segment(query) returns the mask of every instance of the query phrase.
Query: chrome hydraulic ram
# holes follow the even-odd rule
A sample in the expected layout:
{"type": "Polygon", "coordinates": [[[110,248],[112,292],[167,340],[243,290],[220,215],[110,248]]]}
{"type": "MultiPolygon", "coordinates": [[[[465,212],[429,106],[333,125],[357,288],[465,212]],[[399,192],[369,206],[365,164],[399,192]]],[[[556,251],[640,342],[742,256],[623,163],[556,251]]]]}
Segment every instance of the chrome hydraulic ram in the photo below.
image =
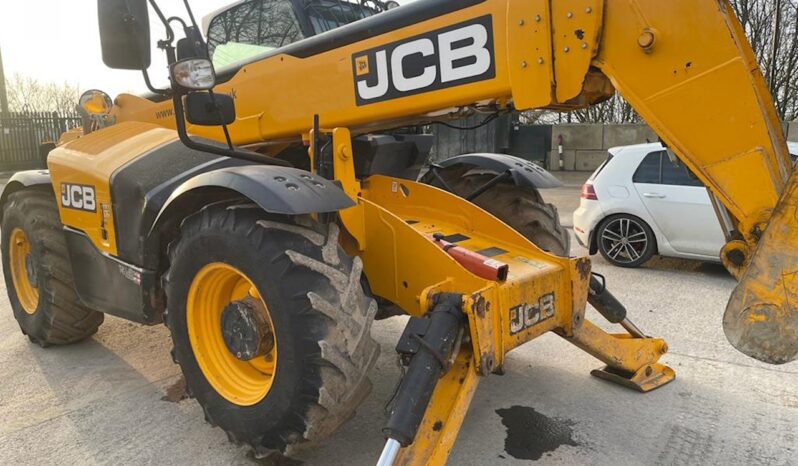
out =
{"type": "Polygon", "coordinates": [[[436,296],[434,308],[423,318],[410,318],[396,349],[407,369],[392,404],[390,417],[383,431],[388,439],[378,464],[382,466],[392,466],[401,448],[412,444],[430,401],[434,390],[440,377],[448,371],[450,358],[455,349],[464,321],[464,315],[462,311],[462,296],[455,294],[441,294],[436,296]]]}
{"type": "Polygon", "coordinates": [[[645,334],[634,324],[628,319],[626,308],[606,289],[606,285],[594,274],[591,278],[588,297],[588,301],[602,316],[606,318],[609,322],[622,325],[632,337],[641,338],[646,338],[645,334]]]}

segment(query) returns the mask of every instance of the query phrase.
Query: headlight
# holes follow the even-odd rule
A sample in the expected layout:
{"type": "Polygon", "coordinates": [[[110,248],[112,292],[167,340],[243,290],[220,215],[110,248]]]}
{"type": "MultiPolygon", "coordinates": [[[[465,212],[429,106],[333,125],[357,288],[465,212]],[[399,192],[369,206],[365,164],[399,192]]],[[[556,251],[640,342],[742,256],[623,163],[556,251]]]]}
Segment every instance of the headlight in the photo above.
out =
{"type": "Polygon", "coordinates": [[[176,63],[172,66],[171,75],[173,82],[177,85],[185,89],[192,90],[210,90],[216,85],[216,79],[214,69],[212,63],[206,59],[187,59],[176,63]]]}

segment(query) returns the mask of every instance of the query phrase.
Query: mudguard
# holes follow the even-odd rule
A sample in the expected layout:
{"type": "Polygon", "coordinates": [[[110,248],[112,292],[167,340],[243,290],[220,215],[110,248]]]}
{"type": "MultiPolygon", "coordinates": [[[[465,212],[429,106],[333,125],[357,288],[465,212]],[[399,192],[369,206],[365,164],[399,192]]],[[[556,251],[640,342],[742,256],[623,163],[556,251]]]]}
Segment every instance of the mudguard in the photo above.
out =
{"type": "Polygon", "coordinates": [[[438,167],[445,169],[460,166],[470,166],[474,168],[469,173],[487,172],[497,174],[509,172],[513,181],[516,185],[541,189],[547,189],[561,187],[562,183],[545,169],[527,160],[506,154],[484,153],[475,153],[453,157],[437,163],[438,167]]]}
{"type": "Polygon", "coordinates": [[[300,169],[275,166],[255,165],[224,168],[201,174],[185,182],[172,193],[161,209],[150,233],[158,230],[164,219],[169,217],[172,209],[179,208],[180,200],[202,189],[213,188],[223,189],[236,192],[254,202],[265,211],[273,214],[296,215],[335,212],[355,206],[355,202],[346,195],[340,187],[331,181],[300,169]]]}
{"type": "Polygon", "coordinates": [[[0,196],[0,218],[2,218],[2,212],[8,198],[11,194],[20,190],[33,187],[48,187],[52,188],[52,181],[48,170],[29,170],[15,173],[6,184],[0,196]]]}

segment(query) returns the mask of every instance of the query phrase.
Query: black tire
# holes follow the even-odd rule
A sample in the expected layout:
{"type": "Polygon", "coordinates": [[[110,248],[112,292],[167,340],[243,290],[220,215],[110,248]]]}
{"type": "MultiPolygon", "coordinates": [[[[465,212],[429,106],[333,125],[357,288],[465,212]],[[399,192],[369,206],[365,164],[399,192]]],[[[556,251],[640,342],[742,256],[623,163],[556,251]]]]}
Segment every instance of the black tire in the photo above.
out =
{"type": "Polygon", "coordinates": [[[338,244],[338,225],[319,225],[308,217],[273,218],[255,206],[220,204],[207,207],[183,222],[179,238],[168,248],[171,265],[167,277],[167,323],[174,342],[174,355],[184,374],[188,391],[203,407],[208,422],[223,429],[232,442],[250,444],[257,457],[265,457],[277,451],[286,454],[329,435],[354,414],[356,408],[372,389],[367,374],[378,356],[379,347],[371,337],[370,330],[377,308],[376,302],[365,294],[361,285],[362,261],[345,254],[338,244]],[[186,301],[193,278],[207,264],[220,261],[234,267],[249,277],[268,306],[278,347],[276,371],[271,388],[262,400],[251,406],[234,405],[215,390],[203,374],[190,344],[186,319],[186,301]]]}
{"type": "Polygon", "coordinates": [[[97,332],[105,316],[84,306],[77,296],[67,247],[55,199],[52,192],[28,189],[16,192],[10,195],[4,209],[2,224],[3,266],[6,286],[13,313],[22,331],[33,342],[42,346],[70,344],[87,338],[97,332]],[[11,233],[17,229],[22,230],[29,240],[31,247],[31,261],[36,272],[33,286],[38,290],[39,298],[35,311],[31,315],[23,309],[12,278],[9,249],[11,233]]]}
{"type": "Polygon", "coordinates": [[[599,252],[610,263],[617,266],[627,268],[636,268],[648,261],[657,251],[656,238],[652,230],[646,222],[636,216],[625,214],[621,214],[608,217],[602,221],[596,231],[595,241],[599,252]],[[628,238],[626,244],[622,241],[624,237],[628,238]],[[622,230],[615,232],[617,226],[622,230]]]}
{"type": "MultiPolygon", "coordinates": [[[[517,186],[511,183],[500,183],[474,199],[474,203],[510,226],[545,251],[563,257],[570,256],[570,233],[561,225],[557,209],[554,205],[546,203],[536,189],[517,186]]],[[[476,174],[457,177],[451,176],[446,179],[448,185],[461,197],[466,197],[496,176],[492,174],[476,174]]]]}

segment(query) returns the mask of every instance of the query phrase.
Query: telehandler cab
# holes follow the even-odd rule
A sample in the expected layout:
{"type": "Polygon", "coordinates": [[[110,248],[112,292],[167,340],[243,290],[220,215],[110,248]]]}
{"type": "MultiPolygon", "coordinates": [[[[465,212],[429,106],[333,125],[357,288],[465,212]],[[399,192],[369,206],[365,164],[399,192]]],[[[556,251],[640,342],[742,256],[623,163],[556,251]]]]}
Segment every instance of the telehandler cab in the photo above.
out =
{"type": "MultiPolygon", "coordinates": [[[[295,0],[253,0],[241,3],[221,36],[208,24],[208,45],[186,1],[187,19],[164,16],[154,0],[98,0],[104,63],[114,68],[141,70],[153,96],[120,95],[113,102],[96,92],[83,99],[88,122],[80,133],[67,134],[48,158],[49,171],[19,172],[1,194],[3,264],[10,301],[22,331],[41,346],[71,343],[94,334],[106,313],[146,324],[166,323],[172,333],[174,358],[209,421],[225,430],[231,440],[249,444],[257,455],[291,451],[328,435],[349,418],[370,390],[368,372],[379,351],[369,332],[374,318],[400,312],[411,316],[396,349],[405,368],[384,432],[388,442],[378,464],[444,464],[479,381],[500,370],[507,352],[550,331],[607,364],[593,375],[645,392],[674,380],[674,371],[659,362],[668,344],[637,329],[585,258],[570,258],[555,213],[542,204],[536,189],[549,178],[534,165],[511,157],[466,155],[433,167],[421,183],[407,175],[417,163],[418,141],[395,134],[383,148],[381,135],[395,128],[442,122],[468,114],[533,109],[566,111],[592,105],[620,91],[677,156],[708,186],[730,241],[721,253],[725,265],[740,281],[725,313],[724,328],[732,345],[763,362],[786,363],[798,357],[796,210],[796,187],[779,121],[745,35],[726,0],[420,0],[317,35],[292,12],[309,4],[295,0]],[[162,21],[167,37],[157,43],[169,62],[171,89],[157,89],[150,82],[150,9],[162,21]],[[610,335],[584,318],[587,302],[626,332],[610,335]],[[210,51],[233,60],[216,71],[210,51]],[[180,41],[171,26],[182,27],[180,41]]],[[[364,6],[340,3],[353,11],[364,6]]],[[[313,5],[336,6],[328,0],[313,5]]]]}

